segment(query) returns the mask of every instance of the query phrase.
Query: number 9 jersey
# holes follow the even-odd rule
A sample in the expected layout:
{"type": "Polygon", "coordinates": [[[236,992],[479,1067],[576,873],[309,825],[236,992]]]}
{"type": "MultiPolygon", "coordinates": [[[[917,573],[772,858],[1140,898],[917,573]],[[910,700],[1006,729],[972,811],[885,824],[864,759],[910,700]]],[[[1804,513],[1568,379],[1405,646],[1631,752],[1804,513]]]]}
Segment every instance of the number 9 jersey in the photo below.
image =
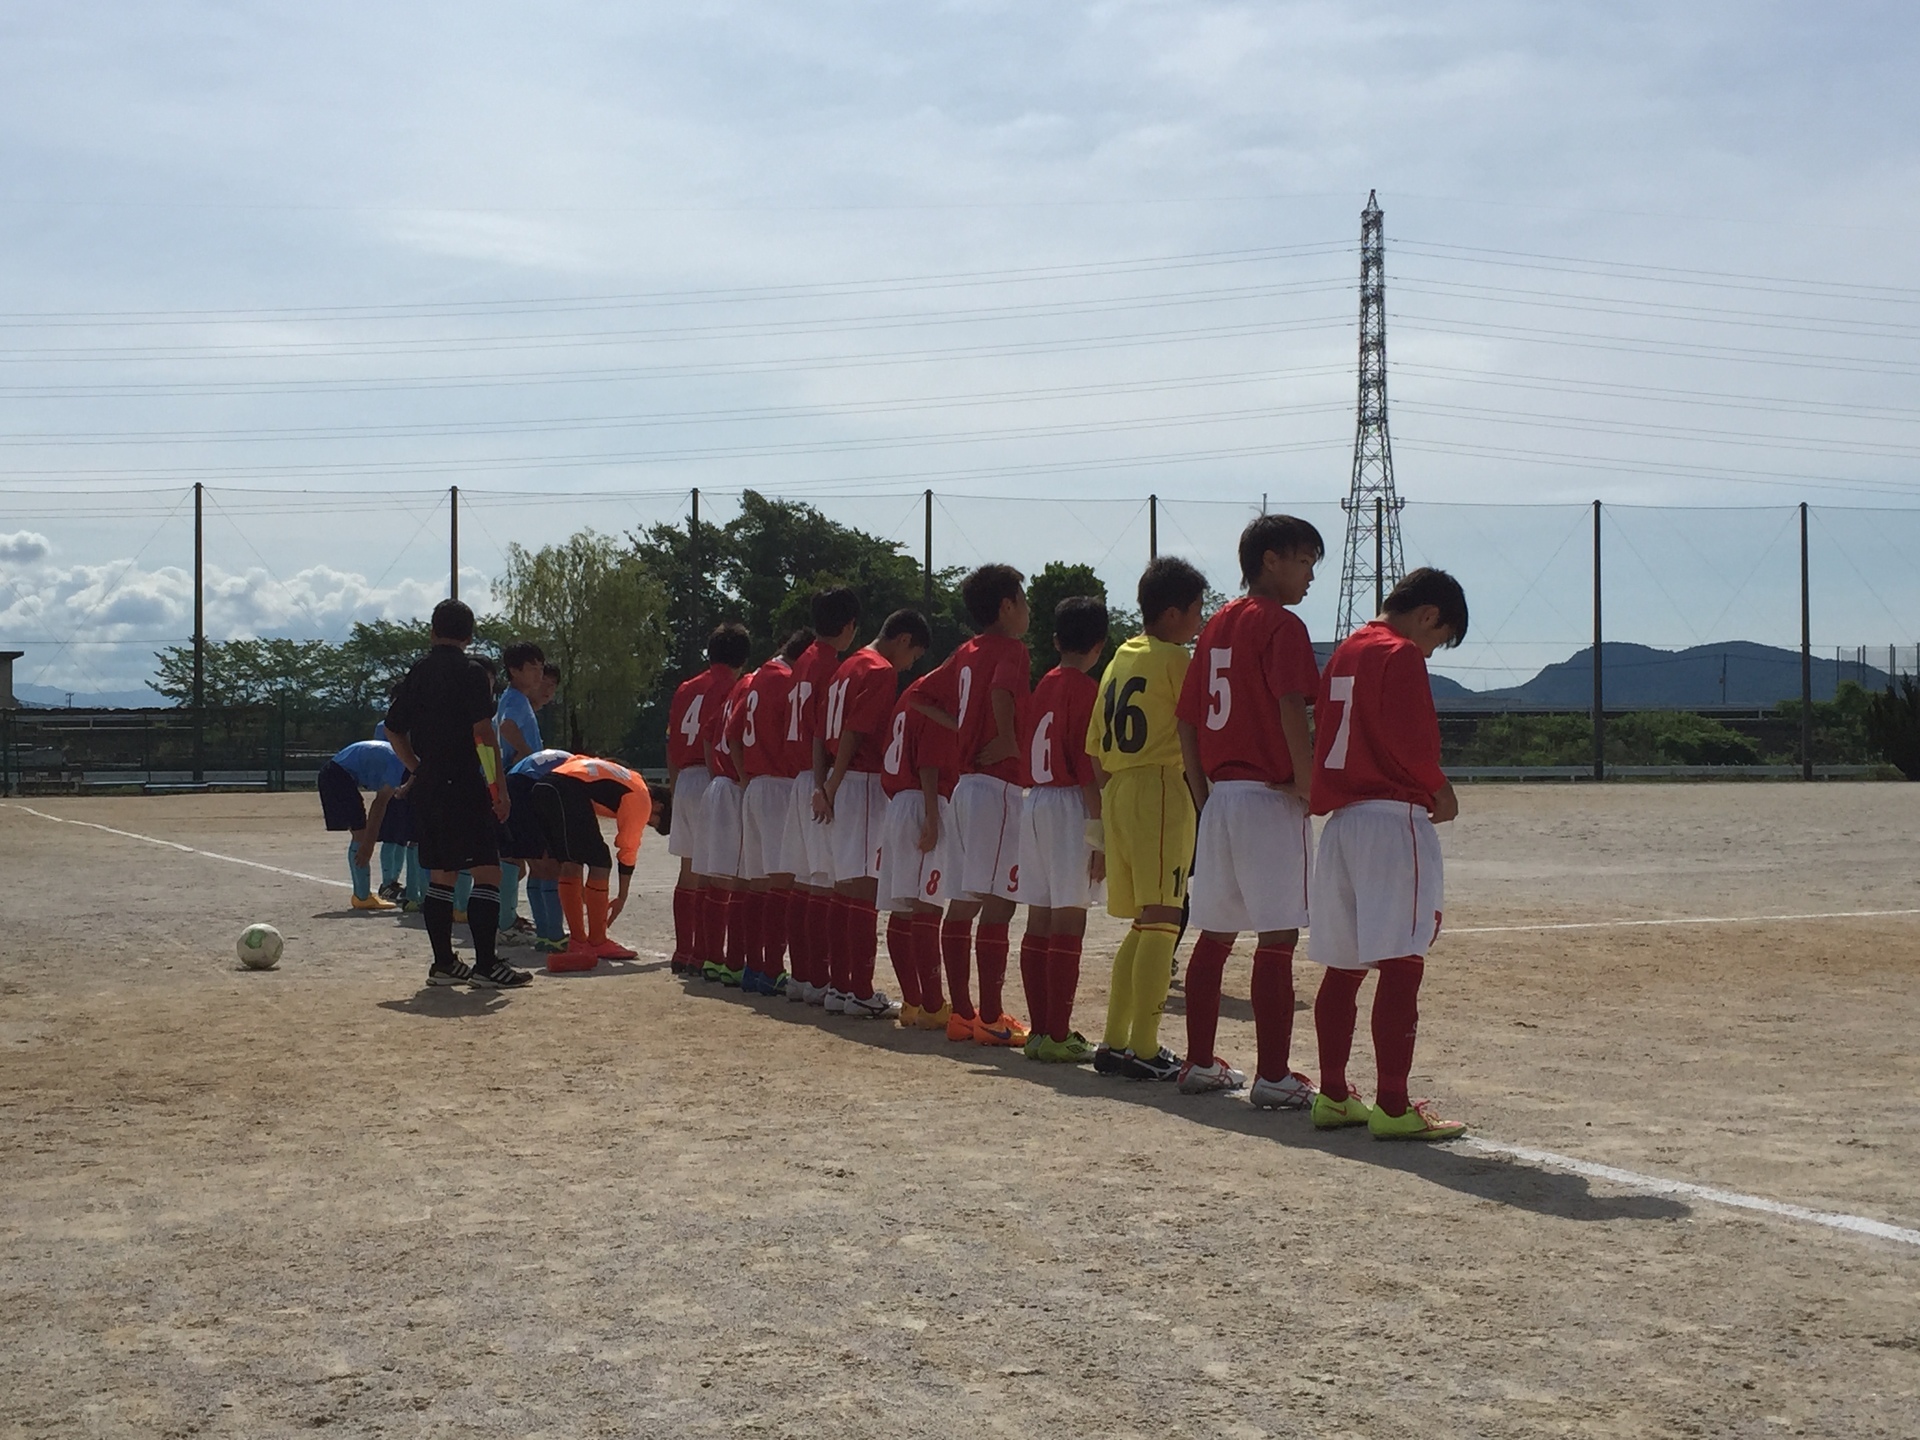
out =
{"type": "Polygon", "coordinates": [[[1089,721],[1085,750],[1111,775],[1129,769],[1153,766],[1181,769],[1183,762],[1174,713],[1191,660],[1188,648],[1142,634],[1129,639],[1116,649],[1100,683],[1100,694],[1089,721]]]}

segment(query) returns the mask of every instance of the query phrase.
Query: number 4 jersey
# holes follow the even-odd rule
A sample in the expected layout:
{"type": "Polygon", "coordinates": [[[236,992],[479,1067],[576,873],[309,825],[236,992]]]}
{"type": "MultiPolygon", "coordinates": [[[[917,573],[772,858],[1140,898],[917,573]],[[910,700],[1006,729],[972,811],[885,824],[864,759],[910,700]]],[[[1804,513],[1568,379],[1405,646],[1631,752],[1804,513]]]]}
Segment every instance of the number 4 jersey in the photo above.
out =
{"type": "Polygon", "coordinates": [[[1141,634],[1119,645],[1100,682],[1099,697],[1088,722],[1086,748],[1109,775],[1125,770],[1151,766],[1180,768],[1183,763],[1174,712],[1191,659],[1187,648],[1141,634]]]}
{"type": "Polygon", "coordinates": [[[1292,761],[1280,722],[1279,698],[1293,693],[1312,704],[1319,690],[1319,669],[1306,628],[1294,613],[1274,600],[1249,596],[1230,602],[1209,620],[1199,636],[1180,697],[1177,718],[1196,727],[1201,766],[1210,782],[1248,780],[1283,786],[1294,779],[1292,761]]]}
{"type": "Polygon", "coordinates": [[[1313,813],[1323,815],[1368,799],[1398,801],[1430,808],[1434,793],[1447,783],[1440,764],[1440,736],[1425,659],[1417,646],[1377,619],[1356,630],[1336,648],[1322,676],[1315,712],[1316,760],[1311,792],[1313,813]]]}

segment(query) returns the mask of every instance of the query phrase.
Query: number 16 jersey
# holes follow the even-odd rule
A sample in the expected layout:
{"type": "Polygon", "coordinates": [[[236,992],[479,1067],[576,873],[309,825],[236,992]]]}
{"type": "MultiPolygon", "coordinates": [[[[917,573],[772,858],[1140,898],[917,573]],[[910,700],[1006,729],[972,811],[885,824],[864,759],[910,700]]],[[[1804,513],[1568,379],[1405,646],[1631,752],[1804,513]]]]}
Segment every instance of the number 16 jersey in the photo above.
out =
{"type": "Polygon", "coordinates": [[[1175,710],[1191,658],[1187,648],[1141,634],[1118,646],[1103,676],[1087,730],[1086,749],[1110,775],[1129,769],[1153,766],[1179,768],[1183,763],[1176,723],[1175,710]]]}

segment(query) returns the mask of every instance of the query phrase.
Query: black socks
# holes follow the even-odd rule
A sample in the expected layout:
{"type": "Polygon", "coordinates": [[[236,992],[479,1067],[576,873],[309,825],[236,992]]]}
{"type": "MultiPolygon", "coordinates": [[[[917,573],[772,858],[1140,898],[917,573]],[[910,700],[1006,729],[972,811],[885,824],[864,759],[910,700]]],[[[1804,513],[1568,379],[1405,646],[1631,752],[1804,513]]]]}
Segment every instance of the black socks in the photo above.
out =
{"type": "Polygon", "coordinates": [[[459,962],[452,943],[453,913],[453,892],[451,886],[443,886],[430,880],[421,907],[422,919],[430,941],[435,966],[443,970],[452,970],[459,962]]]}
{"type": "Polygon", "coordinates": [[[500,898],[498,886],[475,881],[467,906],[467,914],[475,952],[475,967],[481,971],[491,970],[497,965],[496,944],[499,930],[500,898]]]}

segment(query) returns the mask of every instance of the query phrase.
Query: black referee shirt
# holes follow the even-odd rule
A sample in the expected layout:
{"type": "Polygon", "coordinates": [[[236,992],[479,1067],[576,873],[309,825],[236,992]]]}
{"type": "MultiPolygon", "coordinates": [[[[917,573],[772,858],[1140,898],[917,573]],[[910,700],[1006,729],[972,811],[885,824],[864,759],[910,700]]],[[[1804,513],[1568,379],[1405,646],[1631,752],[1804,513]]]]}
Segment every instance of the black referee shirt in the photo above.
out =
{"type": "Polygon", "coordinates": [[[396,690],[385,718],[386,726],[405,735],[420,761],[419,772],[426,779],[442,781],[466,776],[483,777],[472,730],[477,722],[492,720],[495,710],[490,677],[480,664],[455,646],[436,645],[410,669],[396,690]]]}

